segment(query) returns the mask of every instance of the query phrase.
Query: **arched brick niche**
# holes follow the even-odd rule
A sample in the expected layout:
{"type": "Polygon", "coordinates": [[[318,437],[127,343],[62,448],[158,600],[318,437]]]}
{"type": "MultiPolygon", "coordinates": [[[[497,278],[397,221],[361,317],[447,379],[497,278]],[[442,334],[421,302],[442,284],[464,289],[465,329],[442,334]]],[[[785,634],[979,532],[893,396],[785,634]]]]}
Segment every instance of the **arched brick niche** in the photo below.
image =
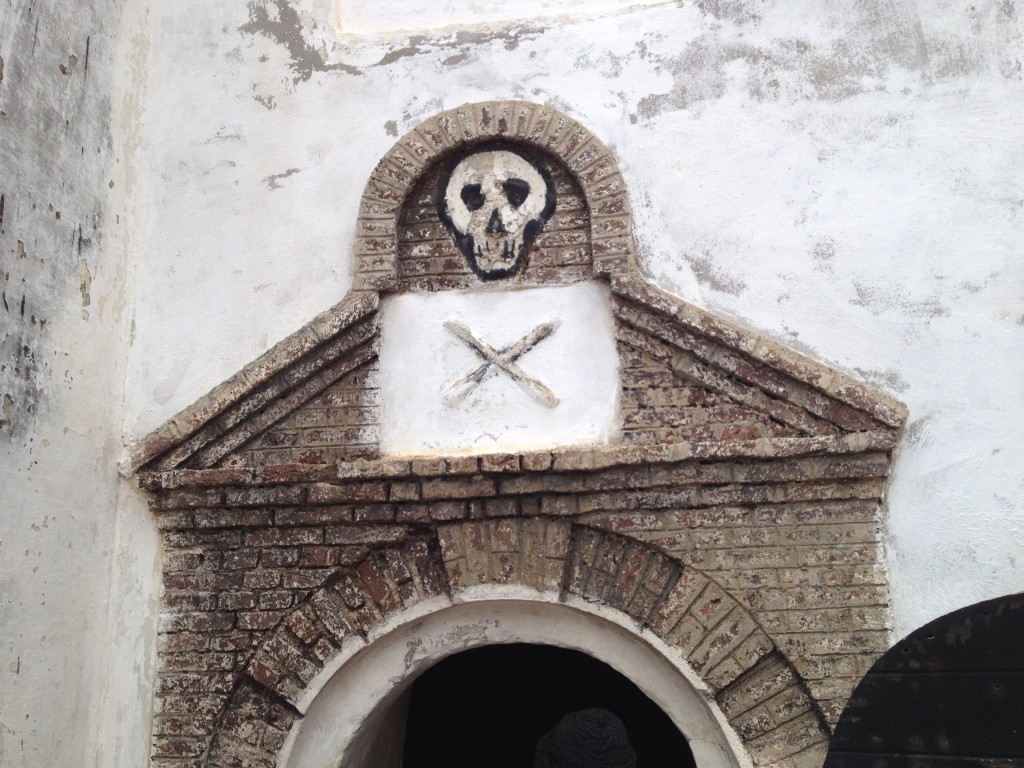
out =
{"type": "MultiPolygon", "coordinates": [[[[626,187],[608,150],[577,122],[548,107],[518,101],[464,106],[430,118],[399,141],[369,179],[360,207],[354,291],[135,445],[128,463],[148,492],[164,542],[163,585],[153,766],[265,766],[281,760],[322,694],[355,668],[346,665],[402,623],[487,600],[593,613],[670,661],[691,689],[702,693],[742,764],[820,766],[828,736],[856,685],[889,643],[887,579],[880,535],[882,494],[906,411],[901,403],[838,371],[656,289],[636,274],[626,187]],[[448,162],[483,146],[518,146],[542,159],[564,200],[566,221],[550,220],[506,293],[575,292],[586,279],[604,294],[619,428],[605,440],[537,449],[435,450],[425,456],[381,450],[381,342],[387,307],[408,299],[467,292],[465,266],[445,267],[454,245],[414,234],[416,219],[434,216],[429,191],[448,162]],[[420,274],[400,266],[405,258],[438,261],[420,274]],[[582,246],[560,266],[543,259],[582,246]]],[[[497,282],[474,287],[489,302],[503,289],[497,282]]]]}
{"type": "Polygon", "coordinates": [[[356,744],[369,716],[409,683],[423,666],[460,649],[516,638],[604,651],[611,665],[623,664],[645,684],[657,687],[636,665],[615,657],[616,644],[601,646],[604,632],[626,633],[662,657],[665,670],[675,665],[676,695],[688,697],[688,705],[674,710],[679,725],[709,766],[742,765],[733,748],[740,743],[756,765],[813,765],[822,762],[829,730],[798,676],[745,608],[705,576],[648,545],[565,520],[536,518],[465,522],[438,526],[436,539],[411,538],[399,546],[378,550],[340,573],[287,614],[256,650],[212,735],[208,765],[300,765],[339,764],[349,742],[356,744]],[[374,646],[383,655],[398,649],[406,674],[386,673],[366,658],[374,646]],[[514,611],[502,609],[504,602],[536,604],[517,625],[514,611]],[[581,623],[566,613],[585,614],[594,618],[581,623]]]}
{"type": "Polygon", "coordinates": [[[437,228],[435,212],[438,176],[447,158],[464,149],[491,146],[520,146],[532,151],[551,172],[559,188],[562,206],[534,246],[531,263],[517,282],[523,284],[568,282],[595,274],[625,273],[633,269],[635,252],[627,190],[613,155],[594,135],[574,119],[548,106],[515,101],[470,104],[432,116],[401,138],[376,166],[363,192],[357,223],[354,290],[393,291],[411,287],[445,288],[465,286],[467,272],[457,252],[437,228]]]}

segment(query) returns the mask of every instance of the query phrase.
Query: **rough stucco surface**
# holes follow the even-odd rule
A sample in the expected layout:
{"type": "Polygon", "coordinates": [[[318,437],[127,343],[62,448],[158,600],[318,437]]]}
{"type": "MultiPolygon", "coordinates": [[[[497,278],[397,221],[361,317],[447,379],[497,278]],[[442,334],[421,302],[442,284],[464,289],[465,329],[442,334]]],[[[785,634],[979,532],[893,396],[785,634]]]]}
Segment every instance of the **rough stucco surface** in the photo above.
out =
{"type": "Polygon", "coordinates": [[[335,5],[327,0],[254,0],[248,3],[42,2],[6,0],[0,6],[0,191],[4,196],[0,236],[0,345],[1,624],[0,765],[77,764],[85,742],[107,750],[97,764],[142,765],[148,652],[142,627],[152,615],[152,533],[141,501],[115,481],[124,345],[134,329],[125,386],[127,435],[139,438],[344,295],[350,284],[356,207],[367,176],[395,139],[431,113],[470,101],[512,97],[551,104],[570,113],[613,148],[630,189],[644,267],[661,286],[878,385],[910,405],[910,422],[895,461],[885,514],[897,635],[959,606],[1024,588],[1024,490],[1021,479],[1024,384],[1024,266],[1020,260],[1024,165],[1024,17],[1012,0],[821,3],[702,0],[598,17],[473,26],[372,38],[338,35],[335,5]],[[140,719],[138,743],[114,737],[130,730],[127,717],[140,719]],[[134,304],[125,307],[129,268],[135,273],[134,304]],[[121,201],[132,182],[132,216],[121,201]],[[117,41],[128,51],[115,65],[117,41]]]}
{"type": "Polygon", "coordinates": [[[151,643],[156,594],[152,575],[156,540],[140,494],[118,478],[116,462],[123,448],[119,433],[128,326],[126,225],[124,140],[132,122],[116,122],[131,106],[123,103],[119,60],[121,0],[73,3],[4,1],[0,9],[0,473],[0,766],[142,764],[146,741],[118,740],[111,721],[144,734],[151,691],[146,687],[147,643],[151,643]]]}

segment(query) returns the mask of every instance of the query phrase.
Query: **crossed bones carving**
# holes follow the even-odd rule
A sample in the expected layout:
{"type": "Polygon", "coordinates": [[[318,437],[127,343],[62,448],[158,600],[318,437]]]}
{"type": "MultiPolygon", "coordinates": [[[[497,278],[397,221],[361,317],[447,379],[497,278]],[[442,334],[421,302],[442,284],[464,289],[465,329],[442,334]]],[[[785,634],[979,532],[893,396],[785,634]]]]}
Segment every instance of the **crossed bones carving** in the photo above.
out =
{"type": "Polygon", "coordinates": [[[449,405],[456,405],[481,383],[493,368],[504,372],[537,401],[546,407],[554,407],[559,404],[559,399],[552,390],[520,368],[516,363],[520,357],[554,332],[558,326],[557,321],[546,322],[535,328],[520,340],[500,350],[495,349],[457,321],[446,321],[443,327],[471,348],[483,359],[484,363],[463,378],[451,385],[445,399],[449,405]]]}

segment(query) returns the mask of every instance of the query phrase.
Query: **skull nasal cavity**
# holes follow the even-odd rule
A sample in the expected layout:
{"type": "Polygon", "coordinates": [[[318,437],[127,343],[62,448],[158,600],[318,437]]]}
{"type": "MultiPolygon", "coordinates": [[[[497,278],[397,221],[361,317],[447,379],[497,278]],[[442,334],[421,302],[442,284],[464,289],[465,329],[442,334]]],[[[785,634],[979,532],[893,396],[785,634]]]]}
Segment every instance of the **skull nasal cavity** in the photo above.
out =
{"type": "Polygon", "coordinates": [[[482,192],[482,188],[480,184],[468,184],[463,187],[461,191],[461,199],[470,211],[474,211],[478,210],[484,205],[485,197],[482,192]]]}
{"type": "Polygon", "coordinates": [[[501,220],[498,209],[495,209],[491,215],[486,229],[486,233],[491,235],[502,234],[508,234],[501,220]]]}

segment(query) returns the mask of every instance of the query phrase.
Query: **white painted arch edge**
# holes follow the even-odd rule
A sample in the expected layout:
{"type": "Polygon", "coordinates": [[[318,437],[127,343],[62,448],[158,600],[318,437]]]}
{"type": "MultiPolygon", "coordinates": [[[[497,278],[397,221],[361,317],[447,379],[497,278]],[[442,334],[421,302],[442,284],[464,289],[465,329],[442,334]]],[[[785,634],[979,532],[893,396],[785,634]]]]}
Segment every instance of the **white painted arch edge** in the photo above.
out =
{"type": "Polygon", "coordinates": [[[700,768],[751,768],[754,764],[706,686],[678,653],[622,612],[572,596],[560,599],[558,592],[539,592],[525,587],[490,585],[468,589],[455,599],[433,598],[394,615],[371,635],[371,643],[354,643],[340,653],[309,685],[299,707],[305,716],[294,725],[278,758],[278,768],[339,768],[352,742],[385,701],[394,701],[426,670],[449,655],[487,645],[529,642],[580,651],[605,663],[634,682],[670,718],[688,742],[700,768]]]}

